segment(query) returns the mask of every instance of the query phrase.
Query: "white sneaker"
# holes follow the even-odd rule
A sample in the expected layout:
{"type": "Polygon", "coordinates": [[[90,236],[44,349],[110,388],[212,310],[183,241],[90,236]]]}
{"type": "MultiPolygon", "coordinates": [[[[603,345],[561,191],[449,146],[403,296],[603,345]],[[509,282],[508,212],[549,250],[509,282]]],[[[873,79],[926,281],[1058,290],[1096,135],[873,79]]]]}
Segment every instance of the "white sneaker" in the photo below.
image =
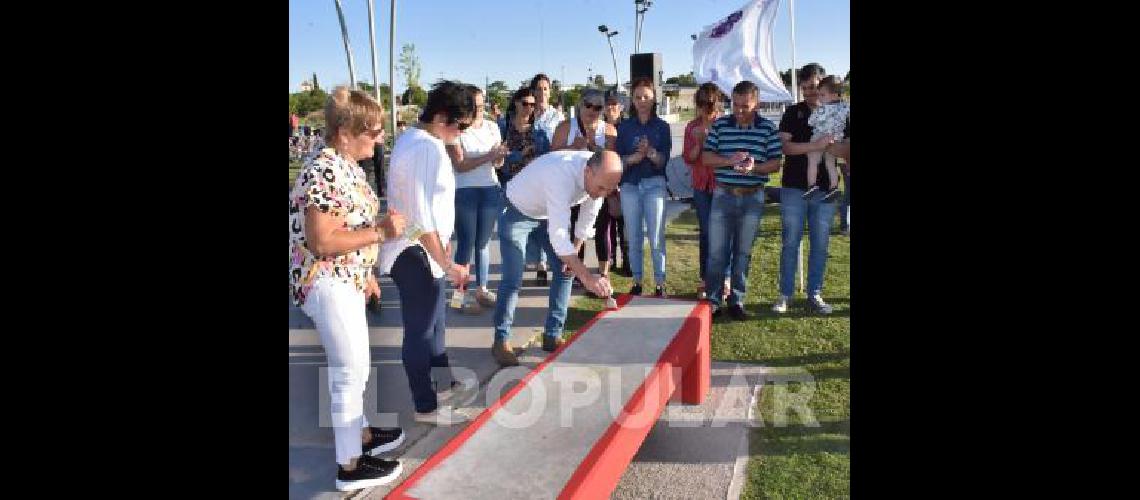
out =
{"type": "Polygon", "coordinates": [[[772,307],[773,312],[782,314],[787,312],[788,306],[789,297],[784,295],[778,295],[776,300],[772,307]]]}
{"type": "Polygon", "coordinates": [[[471,419],[465,415],[456,412],[452,407],[440,405],[435,411],[428,413],[415,412],[415,421],[428,424],[440,426],[448,426],[467,422],[471,419]]]}
{"type": "Polygon", "coordinates": [[[832,306],[824,302],[821,296],[817,295],[809,296],[809,307],[815,312],[821,314],[831,314],[833,310],[832,306]]]}
{"type": "Polygon", "coordinates": [[[455,402],[456,398],[470,394],[477,389],[478,383],[476,379],[472,378],[466,378],[461,380],[453,380],[451,386],[443,389],[438,382],[433,381],[433,387],[437,394],[437,401],[444,402],[451,404],[455,402]]]}

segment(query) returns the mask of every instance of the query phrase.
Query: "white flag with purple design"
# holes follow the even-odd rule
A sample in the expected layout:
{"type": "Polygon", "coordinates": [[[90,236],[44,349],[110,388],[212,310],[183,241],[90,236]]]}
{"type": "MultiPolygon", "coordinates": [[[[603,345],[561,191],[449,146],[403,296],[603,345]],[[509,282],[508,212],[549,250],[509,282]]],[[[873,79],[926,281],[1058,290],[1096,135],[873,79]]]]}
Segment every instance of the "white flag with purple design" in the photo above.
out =
{"type": "Polygon", "coordinates": [[[760,102],[792,102],[792,96],[783,83],[776,68],[772,40],[772,32],[779,0],[752,0],[740,9],[704,28],[693,46],[694,76],[697,84],[712,81],[727,95],[731,95],[732,89],[739,81],[748,80],[758,85],[760,102]]]}

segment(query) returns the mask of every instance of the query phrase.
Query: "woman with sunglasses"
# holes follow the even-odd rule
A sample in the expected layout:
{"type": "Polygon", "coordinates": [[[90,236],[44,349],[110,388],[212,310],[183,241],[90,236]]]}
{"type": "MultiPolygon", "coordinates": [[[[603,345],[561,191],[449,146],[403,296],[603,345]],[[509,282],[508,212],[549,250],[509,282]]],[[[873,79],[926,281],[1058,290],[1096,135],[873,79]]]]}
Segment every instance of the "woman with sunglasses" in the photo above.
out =
{"type": "Polygon", "coordinates": [[[665,286],[665,246],[664,209],[666,193],[665,169],[671,150],[671,137],[669,125],[656,114],[655,90],[653,80],[647,77],[640,77],[633,80],[631,87],[634,108],[630,117],[618,125],[617,152],[622,158],[625,166],[621,184],[621,203],[624,217],[634,284],[630,291],[631,295],[642,295],[643,237],[648,236],[656,286],[655,297],[667,297],[665,286]],[[648,234],[643,236],[642,226],[643,220],[648,234]]]}
{"type": "MultiPolygon", "coordinates": [[[[500,131],[503,142],[507,146],[508,153],[501,168],[503,187],[535,158],[550,151],[550,144],[546,133],[535,126],[535,114],[537,99],[530,87],[524,87],[515,92],[509,105],[506,118],[500,131]]],[[[549,284],[542,241],[532,240],[526,246],[526,262],[536,271],[539,286],[545,286],[549,284]]]]}
{"type": "Polygon", "coordinates": [[[477,289],[472,294],[458,288],[455,293],[463,295],[460,311],[466,314],[481,314],[484,307],[494,308],[497,297],[487,289],[490,261],[489,242],[494,224],[503,208],[502,191],[495,170],[502,162],[507,150],[502,144],[499,127],[483,116],[484,96],[481,88],[469,85],[468,90],[472,94],[475,113],[471,126],[460,135],[457,143],[446,146],[455,173],[456,237],[455,260],[457,264],[468,266],[474,256],[477,289]]]}
{"type": "Polygon", "coordinates": [[[471,93],[465,85],[449,81],[441,81],[433,86],[417,124],[399,136],[393,147],[387,179],[390,206],[407,215],[410,231],[383,244],[380,255],[380,269],[391,276],[399,291],[403,326],[402,359],[414,402],[414,421],[443,426],[465,422],[469,418],[440,403],[434,387],[448,387],[449,364],[445,342],[445,325],[447,280],[458,288],[466,284],[468,276],[467,267],[453,261],[449,242],[455,227],[455,175],[444,144],[454,142],[471,123],[474,110],[471,93]],[[446,379],[433,382],[433,371],[446,379]]]}
{"type": "MultiPolygon", "coordinates": [[[[616,128],[603,119],[604,95],[602,91],[595,89],[585,89],[577,108],[577,116],[564,121],[555,128],[552,150],[584,150],[593,151],[604,150],[615,151],[616,128]]],[[[609,266],[609,253],[607,248],[605,253],[598,253],[600,275],[608,278],[609,266]]],[[[571,208],[571,221],[570,230],[573,235],[580,207],[576,205],[571,208]]],[[[577,251],[580,260],[584,258],[585,245],[577,251]]],[[[601,240],[601,236],[596,236],[595,241],[601,240]]],[[[580,285],[581,281],[575,281],[575,285],[580,285]]]]}
{"type": "MultiPolygon", "coordinates": [[[[683,151],[682,155],[684,160],[691,168],[693,195],[693,202],[697,215],[699,230],[699,272],[700,282],[698,286],[699,299],[707,299],[704,279],[708,257],[709,218],[715,183],[713,169],[705,165],[701,159],[704,143],[711,125],[722,113],[725,96],[713,82],[706,82],[699,87],[694,95],[694,99],[697,110],[695,118],[686,125],[684,133],[683,151]]],[[[731,259],[728,260],[724,276],[731,276],[731,259]]],[[[726,286],[723,292],[727,293],[730,287],[726,286]]]]}
{"type": "Polygon", "coordinates": [[[385,218],[378,218],[379,201],[357,161],[373,155],[375,143],[383,137],[383,108],[365,92],[339,87],[332,92],[324,110],[330,147],[309,158],[290,195],[290,281],[293,301],[313,320],[328,360],[328,381],[333,410],[332,418],[337,466],[336,488],[345,491],[385,484],[400,476],[401,466],[397,461],[374,458],[372,454],[393,450],[404,441],[402,429],[370,427],[364,415],[363,395],[370,370],[369,336],[365,308],[365,294],[379,294],[379,288],[372,270],[377,260],[378,243],[395,238],[404,231],[404,218],[393,208],[385,218]]]}

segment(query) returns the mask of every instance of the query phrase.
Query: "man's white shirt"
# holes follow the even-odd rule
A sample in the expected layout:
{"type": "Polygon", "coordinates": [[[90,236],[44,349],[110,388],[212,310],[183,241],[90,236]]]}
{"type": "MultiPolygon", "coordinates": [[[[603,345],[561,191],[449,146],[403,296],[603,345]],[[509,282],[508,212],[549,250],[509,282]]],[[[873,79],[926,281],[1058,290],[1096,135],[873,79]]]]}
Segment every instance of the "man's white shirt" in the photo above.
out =
{"type": "Polygon", "coordinates": [[[582,203],[575,226],[575,237],[584,241],[594,236],[594,224],[605,198],[591,198],[585,189],[584,176],[587,161],[594,153],[587,151],[576,151],[568,150],[548,153],[536,158],[507,183],[506,196],[510,203],[523,214],[530,218],[548,221],[548,233],[551,244],[558,256],[567,256],[576,254],[569,232],[571,206],[582,203]]]}

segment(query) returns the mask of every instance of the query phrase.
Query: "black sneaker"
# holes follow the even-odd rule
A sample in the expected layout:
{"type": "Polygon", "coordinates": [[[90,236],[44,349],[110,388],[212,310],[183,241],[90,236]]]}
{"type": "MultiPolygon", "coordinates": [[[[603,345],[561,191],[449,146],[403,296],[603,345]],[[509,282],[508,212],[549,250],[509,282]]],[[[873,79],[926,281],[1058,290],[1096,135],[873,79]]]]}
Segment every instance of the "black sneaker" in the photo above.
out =
{"type": "Polygon", "coordinates": [[[549,336],[544,335],[542,342],[542,350],[548,352],[553,352],[563,345],[565,342],[562,338],[549,336]]]}
{"type": "Polygon", "coordinates": [[[810,195],[819,190],[819,186],[813,186],[810,188],[801,195],[801,199],[807,200],[810,196],[810,195]]]}
{"type": "Polygon", "coordinates": [[[828,192],[823,199],[824,202],[829,203],[837,200],[842,193],[840,189],[837,187],[828,192]]]}
{"type": "Polygon", "coordinates": [[[401,428],[391,428],[369,427],[372,435],[372,441],[362,446],[362,450],[365,455],[373,455],[393,450],[400,446],[403,442],[405,438],[405,434],[401,428]]]}
{"type": "Polygon", "coordinates": [[[362,455],[358,461],[356,469],[349,471],[345,471],[342,466],[338,466],[337,478],[335,484],[338,491],[348,491],[384,485],[398,478],[402,472],[402,467],[400,463],[394,460],[387,460],[366,455],[362,455]]]}
{"type": "Polygon", "coordinates": [[[655,289],[655,294],[654,292],[655,297],[663,298],[667,298],[667,295],[665,289],[663,285],[657,285],[655,289]]]}
{"type": "Polygon", "coordinates": [[[738,321],[743,321],[747,319],[748,315],[744,309],[740,304],[736,304],[729,306],[728,311],[729,316],[738,321]]]}
{"type": "Polygon", "coordinates": [[[718,318],[722,316],[723,309],[716,304],[710,301],[709,303],[711,310],[711,315],[713,319],[718,318]]]}
{"type": "Polygon", "coordinates": [[[370,296],[366,304],[366,307],[369,312],[379,315],[382,311],[380,299],[375,296],[370,296]]]}
{"type": "Polygon", "coordinates": [[[642,288],[641,284],[634,284],[632,288],[631,289],[630,294],[636,296],[641,296],[642,294],[642,288]]]}
{"type": "Polygon", "coordinates": [[[537,286],[549,286],[548,271],[544,270],[537,270],[536,273],[536,278],[537,286]]]}

